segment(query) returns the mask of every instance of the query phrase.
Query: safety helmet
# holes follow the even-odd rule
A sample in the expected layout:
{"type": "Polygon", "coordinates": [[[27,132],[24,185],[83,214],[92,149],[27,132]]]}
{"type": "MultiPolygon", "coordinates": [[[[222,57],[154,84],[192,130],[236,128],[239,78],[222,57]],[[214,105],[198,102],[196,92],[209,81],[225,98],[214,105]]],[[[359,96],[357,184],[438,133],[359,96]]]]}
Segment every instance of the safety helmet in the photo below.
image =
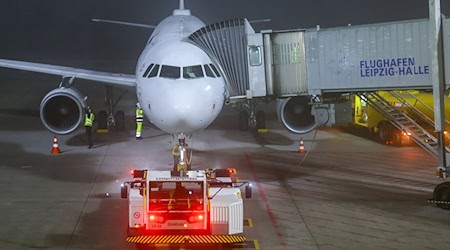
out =
{"type": "Polygon", "coordinates": [[[139,101],[138,103],[137,101],[136,106],[137,108],[141,108],[139,101]]]}

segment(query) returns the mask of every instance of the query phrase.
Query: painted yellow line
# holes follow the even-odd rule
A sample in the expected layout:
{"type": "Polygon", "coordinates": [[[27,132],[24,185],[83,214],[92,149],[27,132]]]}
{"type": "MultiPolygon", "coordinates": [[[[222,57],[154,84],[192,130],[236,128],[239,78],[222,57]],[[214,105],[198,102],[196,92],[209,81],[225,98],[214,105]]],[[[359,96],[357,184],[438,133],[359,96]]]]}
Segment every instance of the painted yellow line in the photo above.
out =
{"type": "Polygon", "coordinates": [[[255,245],[254,249],[258,249],[259,250],[259,248],[260,250],[259,245],[257,240],[253,240],[254,242],[254,247],[255,245]]]}
{"type": "Polygon", "coordinates": [[[250,218],[246,219],[248,220],[248,227],[253,227],[253,224],[251,219],[250,218]]]}

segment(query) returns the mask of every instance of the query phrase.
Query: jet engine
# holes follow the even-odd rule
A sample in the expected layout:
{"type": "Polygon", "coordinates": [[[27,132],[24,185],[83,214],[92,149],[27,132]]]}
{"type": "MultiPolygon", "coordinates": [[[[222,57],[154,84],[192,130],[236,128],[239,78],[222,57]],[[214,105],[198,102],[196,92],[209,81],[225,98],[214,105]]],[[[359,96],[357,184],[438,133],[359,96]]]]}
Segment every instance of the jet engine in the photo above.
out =
{"type": "Polygon", "coordinates": [[[315,120],[315,117],[311,114],[312,107],[309,103],[309,99],[305,95],[300,97],[292,97],[284,99],[278,99],[277,103],[277,107],[278,117],[285,127],[290,131],[294,133],[302,134],[307,133],[315,129],[318,125],[315,120]]]}
{"type": "Polygon", "coordinates": [[[41,120],[47,129],[56,134],[68,134],[74,131],[79,126],[82,121],[84,104],[83,103],[83,98],[80,92],[73,88],[60,87],[49,92],[43,99],[40,105],[40,116],[41,120]]]}

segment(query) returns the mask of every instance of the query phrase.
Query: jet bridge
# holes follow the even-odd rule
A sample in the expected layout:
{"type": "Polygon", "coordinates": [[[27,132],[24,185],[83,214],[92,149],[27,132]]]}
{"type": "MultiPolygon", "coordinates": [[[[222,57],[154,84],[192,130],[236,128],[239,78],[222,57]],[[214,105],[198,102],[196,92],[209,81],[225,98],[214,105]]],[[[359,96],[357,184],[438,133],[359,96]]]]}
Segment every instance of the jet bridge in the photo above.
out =
{"type": "MultiPolygon", "coordinates": [[[[322,29],[318,27],[311,29],[278,31],[266,30],[256,34],[247,19],[237,19],[206,26],[190,36],[188,40],[206,51],[216,62],[230,87],[229,98],[275,97],[274,98],[309,95],[319,96],[328,93],[334,93],[396,89],[432,89],[430,70],[431,55],[430,50],[429,28],[430,24],[428,19],[415,20],[356,26],[322,29]]],[[[450,19],[443,19],[445,50],[450,52],[450,19]]],[[[450,63],[450,53],[445,53],[445,60],[450,63]]],[[[450,67],[446,67],[446,73],[450,75],[450,67]]],[[[446,80],[446,87],[450,86],[450,80],[446,80]]]]}
{"type": "Polygon", "coordinates": [[[255,66],[261,66],[263,58],[262,53],[262,39],[261,34],[257,35],[249,23],[246,19],[235,19],[206,26],[192,34],[188,39],[188,41],[203,49],[211,58],[216,64],[220,70],[227,84],[230,97],[244,97],[251,89],[255,97],[259,97],[266,96],[265,85],[263,80],[264,72],[264,68],[255,66]]]}
{"type": "MultiPolygon", "coordinates": [[[[395,127],[412,133],[416,141],[428,152],[437,157],[437,138],[423,129],[405,114],[400,114],[381,99],[377,98],[376,91],[383,90],[433,89],[431,66],[433,57],[431,50],[434,43],[430,19],[423,19],[365,25],[322,29],[318,26],[311,29],[305,29],[278,31],[264,30],[257,34],[246,19],[237,19],[206,26],[189,36],[187,40],[205,50],[219,68],[228,85],[228,102],[245,102],[253,115],[255,106],[250,104],[258,100],[270,101],[274,99],[279,100],[278,111],[279,116],[286,128],[293,132],[302,133],[310,131],[318,125],[330,125],[349,122],[351,118],[351,104],[342,100],[341,96],[350,93],[365,93],[367,101],[388,118],[395,127]]],[[[445,65],[450,65],[450,19],[442,17],[444,58],[445,65]]],[[[450,88],[450,76],[444,83],[446,89],[450,88]]],[[[445,75],[450,75],[450,67],[445,67],[445,75]]]]}
{"type": "MultiPolygon", "coordinates": [[[[278,114],[285,127],[295,133],[305,133],[315,128],[314,122],[324,126],[339,123],[348,123],[351,117],[349,104],[335,99],[343,93],[385,90],[418,89],[432,89],[431,75],[430,28],[430,21],[425,19],[323,29],[319,28],[277,31],[265,30],[257,34],[246,19],[235,19],[206,26],[191,35],[187,40],[206,51],[219,68],[228,85],[228,102],[244,102],[253,115],[257,100],[270,101],[278,98],[278,114]],[[304,121],[313,121],[306,124],[295,118],[301,115],[304,121]]],[[[450,19],[443,18],[445,50],[450,52],[450,19]]],[[[445,53],[445,59],[450,63],[450,53],[445,53]]],[[[450,86],[450,80],[446,81],[446,87],[450,86]]],[[[446,71],[450,76],[450,66],[446,71]]]]}

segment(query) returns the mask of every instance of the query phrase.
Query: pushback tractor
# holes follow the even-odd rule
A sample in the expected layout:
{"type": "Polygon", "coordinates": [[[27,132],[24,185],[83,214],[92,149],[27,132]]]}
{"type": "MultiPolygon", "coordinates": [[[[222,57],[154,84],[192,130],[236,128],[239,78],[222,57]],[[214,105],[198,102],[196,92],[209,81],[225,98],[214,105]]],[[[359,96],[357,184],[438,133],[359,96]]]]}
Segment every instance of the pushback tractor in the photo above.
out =
{"type": "Polygon", "coordinates": [[[236,169],[209,169],[207,170],[185,171],[165,171],[133,170],[133,181],[122,183],[121,192],[121,197],[128,199],[128,211],[127,242],[135,243],[138,248],[153,247],[164,244],[170,246],[233,244],[244,242],[247,239],[243,235],[244,213],[243,200],[240,188],[245,186],[245,197],[250,199],[252,191],[250,182],[240,182],[234,176],[236,169]]]}

